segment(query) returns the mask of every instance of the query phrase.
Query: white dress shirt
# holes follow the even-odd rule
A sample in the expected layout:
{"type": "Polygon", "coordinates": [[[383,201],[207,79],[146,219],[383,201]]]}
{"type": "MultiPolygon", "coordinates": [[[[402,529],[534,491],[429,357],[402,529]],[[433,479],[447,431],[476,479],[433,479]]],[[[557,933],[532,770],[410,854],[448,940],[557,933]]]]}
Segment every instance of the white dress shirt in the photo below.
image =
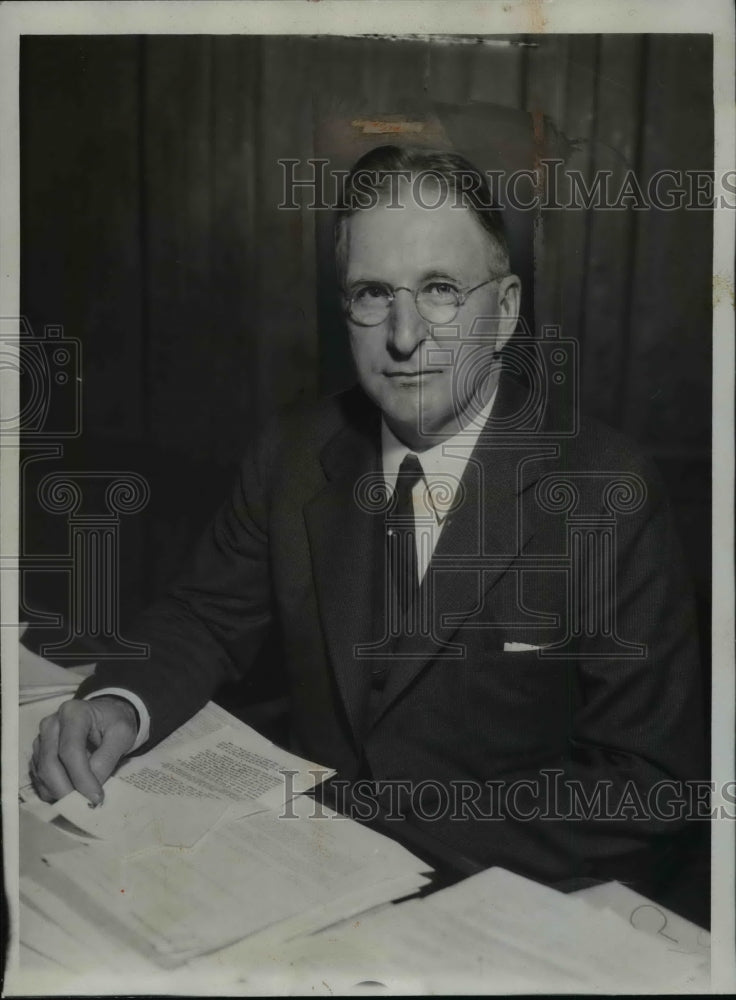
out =
{"type": "MultiPolygon", "coordinates": [[[[422,581],[453,503],[468,461],[494,405],[497,390],[495,388],[490,400],[463,431],[429,449],[417,454],[425,477],[415,485],[412,495],[414,504],[418,581],[422,581]]],[[[412,450],[402,443],[382,419],[382,465],[384,480],[388,490],[393,493],[402,461],[412,450]]],[[[139,719],[138,736],[130,752],[134,752],[148,740],[150,733],[150,714],[139,696],[122,688],[110,687],[89,694],[88,699],[112,694],[129,701],[137,711],[139,719]]]]}
{"type": "Polygon", "coordinates": [[[407,454],[416,454],[425,476],[415,485],[412,495],[415,519],[415,535],[418,581],[422,581],[456,496],[458,487],[478,438],[491,413],[497,390],[494,390],[490,400],[463,431],[422,452],[414,452],[396,437],[382,419],[382,462],[384,482],[390,495],[394,491],[400,467],[407,454]]]}

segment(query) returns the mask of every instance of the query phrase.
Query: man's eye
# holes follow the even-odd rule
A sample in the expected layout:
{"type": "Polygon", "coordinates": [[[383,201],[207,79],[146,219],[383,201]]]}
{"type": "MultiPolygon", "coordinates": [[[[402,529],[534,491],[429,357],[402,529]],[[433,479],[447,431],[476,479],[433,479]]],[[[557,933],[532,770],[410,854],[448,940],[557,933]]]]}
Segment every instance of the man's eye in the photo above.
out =
{"type": "Polygon", "coordinates": [[[453,283],[444,281],[432,281],[424,285],[422,290],[424,294],[428,295],[434,298],[446,300],[457,296],[459,290],[453,283]]]}
{"type": "Polygon", "coordinates": [[[377,284],[360,285],[353,293],[353,300],[356,302],[369,302],[373,300],[382,299],[387,297],[387,292],[384,286],[377,284]]]}

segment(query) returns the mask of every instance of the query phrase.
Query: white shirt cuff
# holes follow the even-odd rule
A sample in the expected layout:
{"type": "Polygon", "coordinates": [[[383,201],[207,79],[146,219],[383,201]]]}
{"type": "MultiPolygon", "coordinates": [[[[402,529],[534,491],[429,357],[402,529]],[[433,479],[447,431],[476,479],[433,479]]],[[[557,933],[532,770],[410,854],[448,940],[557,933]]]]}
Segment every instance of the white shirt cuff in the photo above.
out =
{"type": "Polygon", "coordinates": [[[115,687],[109,687],[94,692],[86,696],[84,700],[89,700],[106,695],[113,695],[124,699],[131,703],[138,713],[139,721],[139,728],[137,738],[129,753],[133,753],[149,739],[150,731],[150,714],[141,699],[131,691],[115,687]]]}

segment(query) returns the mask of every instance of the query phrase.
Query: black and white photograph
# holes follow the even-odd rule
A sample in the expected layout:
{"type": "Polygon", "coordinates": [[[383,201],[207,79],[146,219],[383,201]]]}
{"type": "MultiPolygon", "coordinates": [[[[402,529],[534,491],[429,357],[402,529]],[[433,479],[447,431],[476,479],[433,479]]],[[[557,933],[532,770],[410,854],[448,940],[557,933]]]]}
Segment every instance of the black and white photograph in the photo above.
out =
{"type": "Polygon", "coordinates": [[[736,987],[733,552],[734,25],[730,4],[525,2],[443,3],[283,0],[213,3],[4,3],[0,316],[0,421],[4,938],[4,996],[188,996],[728,993],[736,987]]]}

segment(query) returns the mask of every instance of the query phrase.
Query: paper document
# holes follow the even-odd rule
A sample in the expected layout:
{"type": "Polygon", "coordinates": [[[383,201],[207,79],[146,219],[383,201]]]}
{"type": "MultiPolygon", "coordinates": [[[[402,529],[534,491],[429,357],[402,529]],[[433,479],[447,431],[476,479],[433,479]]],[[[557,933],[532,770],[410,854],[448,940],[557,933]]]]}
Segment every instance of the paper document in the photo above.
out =
{"type": "Polygon", "coordinates": [[[171,748],[214,732],[224,727],[233,725],[238,726],[244,724],[226,710],[214,702],[208,702],[203,708],[157,745],[156,749],[157,753],[163,753],[171,748]]]}
{"type": "Polygon", "coordinates": [[[185,742],[178,742],[157,748],[147,755],[127,761],[118,773],[120,780],[145,792],[169,798],[174,797],[206,798],[229,802],[231,818],[248,814],[256,808],[279,808],[286,801],[313,788],[336,772],[282,750],[251,728],[231,718],[236,723],[185,742]]]}
{"type": "Polygon", "coordinates": [[[178,741],[127,761],[105,785],[105,802],[91,810],[88,801],[75,791],[55,804],[56,813],[88,833],[115,842],[123,853],[154,846],[191,847],[223,818],[235,819],[268,809],[280,809],[295,796],[308,790],[335,772],[281,750],[246,725],[237,723],[185,742],[178,741]]]}
{"type": "Polygon", "coordinates": [[[701,957],[706,964],[710,958],[710,935],[707,931],[677,914],[637,893],[618,882],[611,882],[579,891],[575,895],[594,908],[609,909],[625,919],[633,928],[656,938],[670,951],[701,957]]]}
{"type": "MultiPolygon", "coordinates": [[[[71,971],[82,970],[87,942],[103,952],[107,940],[114,943],[103,960],[112,967],[126,966],[129,954],[142,956],[141,970],[152,960],[159,969],[174,969],[189,960],[250,937],[274,948],[287,939],[310,934],[355,913],[412,893],[426,883],[427,866],[392,841],[301,795],[335,772],[280,749],[216,705],[210,704],[152,751],[126,760],[105,784],[105,802],[95,809],[76,791],[52,805],[29,801],[24,805],[25,821],[34,832],[33,862],[23,873],[22,895],[29,948],[42,959],[71,971]],[[44,922],[55,928],[42,949],[44,922]],[[64,946],[68,936],[82,945],[64,946]]],[[[21,783],[28,781],[27,766],[38,724],[67,698],[68,694],[21,707],[21,783]]],[[[34,798],[27,783],[20,797],[34,798]]]]}
{"type": "MultiPolygon", "coordinates": [[[[33,742],[37,734],[42,719],[56,712],[63,702],[73,695],[80,681],[78,675],[75,680],[68,680],[73,686],[52,699],[41,702],[32,701],[22,705],[19,711],[19,788],[22,802],[40,802],[30,784],[29,769],[33,742]]],[[[160,753],[230,725],[242,724],[228,712],[211,701],[202,709],[158,745],[156,752],[160,753]]],[[[52,668],[62,670],[53,664],[47,664],[52,668]]]]}
{"type": "Polygon", "coordinates": [[[450,993],[507,992],[591,992],[661,992],[664,986],[672,992],[708,991],[708,980],[690,955],[673,955],[661,942],[639,932],[613,912],[593,909],[580,899],[565,895],[497,867],[480,873],[456,885],[418,900],[411,900],[289,943],[274,960],[274,968],[292,975],[300,987],[326,982],[334,993],[353,992],[362,981],[380,982],[389,992],[450,993]]]}
{"type": "Polygon", "coordinates": [[[34,952],[52,960],[68,970],[83,973],[94,968],[115,969],[120,972],[145,971],[156,968],[122,940],[120,933],[106,933],[105,923],[98,913],[80,912],[70,905],[66,884],[59,888],[53,870],[42,859],[42,855],[52,853],[62,855],[78,849],[74,841],[51,824],[43,822],[23,809],[19,816],[21,852],[20,861],[21,938],[34,952]]]}
{"type": "MultiPolygon", "coordinates": [[[[149,753],[126,760],[105,784],[105,803],[90,810],[88,800],[75,791],[53,804],[41,803],[31,785],[29,771],[32,745],[42,719],[56,711],[68,696],[62,695],[53,700],[23,705],[20,710],[19,787],[21,800],[45,822],[59,815],[90,837],[114,840],[123,853],[152,846],[191,847],[226,815],[233,819],[270,808],[276,808],[331,776],[335,772],[284,751],[212,702],[149,753]]],[[[74,678],[72,695],[80,680],[74,678]]]]}
{"type": "Polygon", "coordinates": [[[18,651],[19,659],[19,699],[21,705],[31,702],[52,698],[65,694],[69,697],[73,696],[84,674],[88,673],[93,665],[73,669],[64,668],[46,659],[19,643],[18,651]]]}
{"type": "Polygon", "coordinates": [[[409,874],[413,885],[424,881],[418,874],[427,868],[398,844],[302,797],[293,801],[286,819],[273,810],[222,824],[190,850],[157,849],[123,857],[107,843],[46,856],[58,876],[84,894],[90,904],[118,922],[139,941],[141,949],[151,949],[162,962],[173,966],[195,955],[218,948],[282,921],[312,912],[317,914],[336,900],[372,892],[382,883],[384,900],[392,898],[394,881],[405,891],[409,874]]]}

